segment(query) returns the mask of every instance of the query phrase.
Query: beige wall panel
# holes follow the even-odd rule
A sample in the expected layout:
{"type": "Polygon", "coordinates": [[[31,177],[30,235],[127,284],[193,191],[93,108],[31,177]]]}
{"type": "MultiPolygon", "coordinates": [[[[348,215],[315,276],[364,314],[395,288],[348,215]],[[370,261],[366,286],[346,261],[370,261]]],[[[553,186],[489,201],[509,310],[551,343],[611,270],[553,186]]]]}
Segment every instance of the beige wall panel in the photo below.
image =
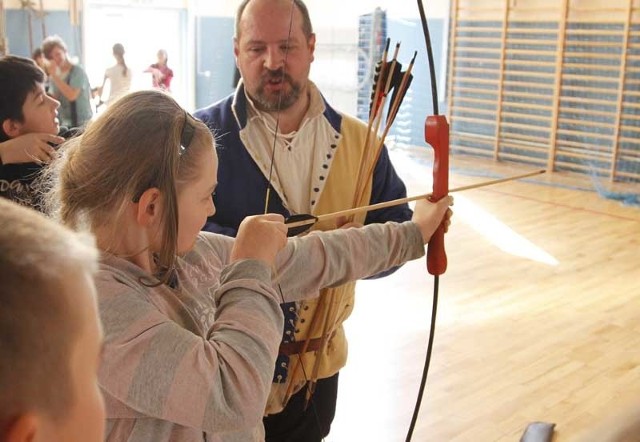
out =
{"type": "Polygon", "coordinates": [[[568,16],[568,20],[575,22],[620,23],[626,21],[627,14],[626,10],[616,9],[610,9],[606,11],[570,10],[568,16]]]}
{"type": "Polygon", "coordinates": [[[468,9],[472,9],[476,10],[483,9],[503,9],[505,4],[505,0],[458,0],[458,7],[465,10],[468,9]]]}
{"type": "Polygon", "coordinates": [[[536,10],[529,8],[510,11],[509,21],[528,22],[539,22],[558,21],[560,17],[561,12],[558,5],[553,8],[545,8],[540,10],[536,10]]]}
{"type": "Polygon", "coordinates": [[[628,0],[571,0],[569,4],[570,9],[575,10],[600,10],[602,11],[614,9],[626,10],[628,4],[628,0]]]}
{"type": "Polygon", "coordinates": [[[489,21],[502,20],[504,14],[503,10],[499,9],[491,10],[481,10],[468,9],[464,10],[460,10],[458,16],[458,20],[472,20],[477,21],[482,20],[489,21]]]}
{"type": "Polygon", "coordinates": [[[540,9],[544,9],[546,8],[550,9],[554,9],[560,8],[561,2],[557,0],[511,0],[511,9],[516,10],[536,8],[540,9]]]}

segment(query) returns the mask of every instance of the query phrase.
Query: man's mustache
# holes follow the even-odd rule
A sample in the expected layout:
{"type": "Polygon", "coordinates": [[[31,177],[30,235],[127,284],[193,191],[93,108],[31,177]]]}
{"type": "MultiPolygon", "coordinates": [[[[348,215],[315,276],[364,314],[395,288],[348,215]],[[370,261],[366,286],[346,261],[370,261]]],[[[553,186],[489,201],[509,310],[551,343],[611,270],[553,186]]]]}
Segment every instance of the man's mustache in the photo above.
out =
{"type": "Polygon", "coordinates": [[[274,70],[266,70],[266,72],[262,74],[262,81],[264,82],[274,80],[280,80],[285,81],[291,84],[292,80],[290,76],[285,72],[283,68],[281,68],[274,70]]]}

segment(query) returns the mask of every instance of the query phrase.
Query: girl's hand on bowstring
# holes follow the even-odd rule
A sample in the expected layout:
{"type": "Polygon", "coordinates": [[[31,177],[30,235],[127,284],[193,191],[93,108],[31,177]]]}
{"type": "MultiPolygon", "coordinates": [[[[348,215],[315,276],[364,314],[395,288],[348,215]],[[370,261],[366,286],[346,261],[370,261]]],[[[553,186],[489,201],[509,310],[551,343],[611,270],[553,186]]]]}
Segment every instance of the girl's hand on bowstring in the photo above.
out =
{"type": "Polygon", "coordinates": [[[275,258],[279,251],[285,247],[287,243],[287,228],[284,223],[284,216],[277,214],[267,214],[263,215],[250,216],[244,219],[240,225],[234,243],[231,254],[231,263],[243,259],[256,259],[264,262],[271,267],[275,263],[275,258]]]}

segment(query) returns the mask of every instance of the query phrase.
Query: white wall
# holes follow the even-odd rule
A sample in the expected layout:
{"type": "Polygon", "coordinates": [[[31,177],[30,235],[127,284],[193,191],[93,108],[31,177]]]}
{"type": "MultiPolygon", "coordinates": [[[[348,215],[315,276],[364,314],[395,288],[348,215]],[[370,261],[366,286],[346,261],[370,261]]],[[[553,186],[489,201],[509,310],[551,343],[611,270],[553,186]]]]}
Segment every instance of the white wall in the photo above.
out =
{"type": "MultiPolygon", "coordinates": [[[[420,17],[416,0],[304,0],[310,12],[314,30],[317,35],[316,57],[311,69],[311,79],[318,84],[328,100],[338,108],[355,115],[358,89],[356,74],[357,68],[358,19],[361,15],[370,13],[378,7],[387,11],[388,16],[397,19],[420,17]]],[[[201,16],[212,16],[233,17],[241,0],[190,0],[194,13],[201,16]]],[[[447,19],[449,12],[449,0],[424,0],[428,18],[447,19]]]]}
{"type": "MultiPolygon", "coordinates": [[[[305,0],[314,23],[331,22],[340,27],[350,22],[353,17],[369,12],[377,7],[387,10],[393,16],[402,18],[407,17],[414,17],[418,15],[417,4],[415,0],[305,0]]],[[[200,15],[219,16],[234,16],[240,0],[191,0],[191,4],[200,15]]],[[[448,16],[449,0],[430,0],[425,2],[426,14],[430,17],[440,18],[448,16]]]]}
{"type": "MultiPolygon", "coordinates": [[[[419,17],[416,0],[306,0],[318,38],[317,55],[311,75],[332,102],[345,103],[347,113],[355,111],[355,94],[357,89],[356,68],[355,64],[358,36],[357,22],[360,15],[370,13],[377,7],[387,11],[389,17],[396,19],[419,17]],[[345,75],[334,75],[341,72],[345,75]]],[[[233,17],[241,0],[77,0],[78,9],[91,9],[93,5],[111,5],[115,7],[125,5],[138,6],[144,8],[162,8],[173,9],[188,8],[188,23],[192,25],[194,16],[212,16],[233,17]]],[[[429,18],[447,19],[449,10],[449,0],[425,0],[426,13],[429,18]]],[[[68,10],[73,0],[43,0],[44,10],[68,10]]],[[[194,42],[192,34],[193,29],[188,25],[186,50],[189,54],[194,42]]],[[[5,0],[5,9],[20,9],[20,0],[5,0]]],[[[187,69],[194,64],[190,55],[185,66],[187,69]]],[[[190,84],[185,98],[191,96],[193,88],[190,84]]],[[[92,30],[85,28],[85,38],[92,30]]],[[[33,2],[38,7],[39,1],[33,2]]]]}

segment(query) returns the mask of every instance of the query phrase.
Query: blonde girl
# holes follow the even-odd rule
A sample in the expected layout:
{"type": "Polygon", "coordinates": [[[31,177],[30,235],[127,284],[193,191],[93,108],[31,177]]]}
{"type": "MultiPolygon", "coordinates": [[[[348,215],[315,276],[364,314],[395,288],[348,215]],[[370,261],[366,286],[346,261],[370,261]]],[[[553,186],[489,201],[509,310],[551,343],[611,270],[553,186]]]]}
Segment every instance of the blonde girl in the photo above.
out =
{"type": "Polygon", "coordinates": [[[109,95],[106,102],[107,106],[111,105],[116,100],[127,93],[128,93],[131,87],[132,73],[131,69],[127,66],[124,55],[125,55],[125,50],[123,44],[117,43],[112,46],[112,54],[116,61],[116,64],[106,69],[104,76],[102,85],[97,89],[97,96],[102,100],[103,90],[108,79],[110,84],[109,91],[109,95]]]}
{"type": "Polygon", "coordinates": [[[435,204],[420,202],[413,222],[369,226],[362,229],[345,229],[288,240],[281,215],[268,215],[248,217],[241,226],[236,239],[199,231],[208,217],[216,211],[211,198],[216,186],[217,162],[213,140],[207,127],[187,114],[172,98],[158,91],[141,91],[123,97],[91,124],[83,135],[71,141],[53,167],[54,187],[50,198],[62,223],[77,229],[87,226],[95,235],[102,257],[96,283],[105,338],[104,356],[98,376],[107,406],[107,441],[257,441],[265,439],[261,419],[271,384],[272,371],[283,329],[283,316],[278,303],[314,296],[321,287],[339,284],[373,274],[424,254],[424,243],[441,222],[449,223],[448,200],[435,204]],[[278,285],[271,279],[278,274],[278,285]]]}

